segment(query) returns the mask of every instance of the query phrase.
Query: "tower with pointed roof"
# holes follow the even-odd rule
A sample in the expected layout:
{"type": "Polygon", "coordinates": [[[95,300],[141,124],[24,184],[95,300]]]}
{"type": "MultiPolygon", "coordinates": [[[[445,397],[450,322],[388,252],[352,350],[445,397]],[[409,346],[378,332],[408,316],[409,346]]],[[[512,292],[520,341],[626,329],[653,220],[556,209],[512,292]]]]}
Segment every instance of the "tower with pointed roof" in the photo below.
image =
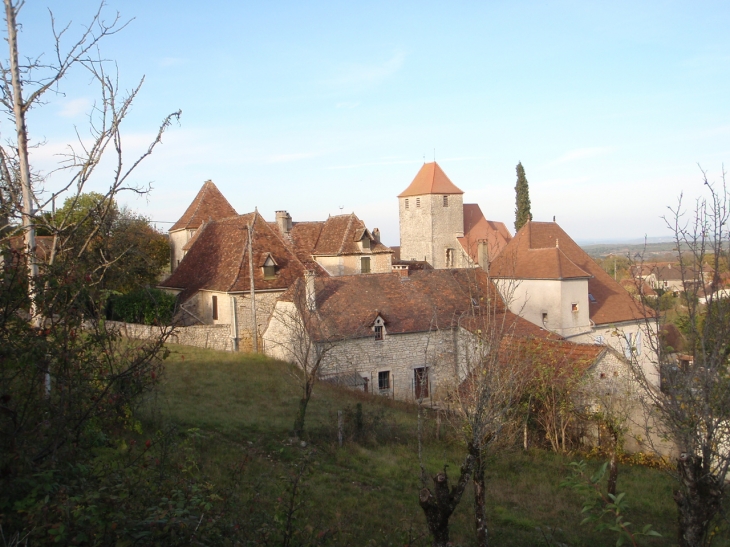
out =
{"type": "Polygon", "coordinates": [[[447,176],[436,162],[424,164],[412,182],[399,196],[400,244],[400,255],[402,260],[424,260],[437,269],[467,266],[468,258],[462,251],[458,238],[464,238],[464,223],[463,192],[447,176]]]}
{"type": "Polygon", "coordinates": [[[208,180],[203,185],[197,195],[179,220],[169,229],[169,235],[171,250],[171,271],[175,270],[186,253],[188,243],[203,224],[211,220],[217,220],[238,215],[235,210],[212,181],[208,180]]]}

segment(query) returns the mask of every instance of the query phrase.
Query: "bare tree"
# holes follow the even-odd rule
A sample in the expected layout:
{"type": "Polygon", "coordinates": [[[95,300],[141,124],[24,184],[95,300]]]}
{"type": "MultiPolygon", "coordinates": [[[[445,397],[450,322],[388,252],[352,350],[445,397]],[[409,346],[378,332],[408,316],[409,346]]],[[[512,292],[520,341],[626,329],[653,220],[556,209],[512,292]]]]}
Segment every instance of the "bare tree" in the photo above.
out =
{"type": "MultiPolygon", "coordinates": [[[[152,153],[172,121],[180,117],[181,111],[166,116],[146,151],[128,164],[124,161],[121,127],[144,80],[126,94],[121,94],[115,64],[100,57],[99,45],[106,38],[117,33],[126,26],[117,13],[110,23],[104,20],[101,5],[72,45],[65,47],[64,43],[71,25],[59,28],[51,13],[51,28],[54,40],[54,51],[49,55],[29,59],[21,64],[18,39],[20,27],[17,18],[23,6],[23,1],[4,0],[9,58],[7,62],[0,62],[0,102],[15,125],[15,139],[0,148],[0,178],[4,200],[13,205],[4,207],[9,222],[20,221],[20,230],[6,231],[5,238],[22,231],[27,257],[29,279],[38,277],[38,261],[36,255],[36,225],[41,224],[55,236],[46,260],[51,263],[64,244],[87,219],[78,219],[70,226],[68,216],[57,225],[52,217],[40,217],[37,212],[45,208],[59,196],[78,200],[87,183],[94,176],[103,156],[115,156],[105,200],[107,208],[99,212],[102,218],[108,213],[118,193],[125,190],[143,193],[149,190],[130,183],[130,176],[137,166],[152,153]],[[33,145],[27,123],[27,113],[34,107],[42,106],[47,94],[60,94],[63,81],[76,69],[83,71],[98,85],[99,96],[89,116],[90,124],[88,136],[76,131],[77,145],[69,144],[55,173],[66,175],[49,196],[43,190],[44,177],[32,171],[30,158],[33,145]]],[[[97,233],[86,233],[86,242],[73,250],[77,256],[82,255],[97,233]]],[[[31,282],[31,291],[37,291],[31,282]]]]}
{"type": "Polygon", "coordinates": [[[467,288],[471,305],[466,312],[455,320],[458,336],[457,360],[452,371],[450,397],[456,429],[462,432],[469,458],[462,469],[471,463],[474,495],[476,544],[482,547],[488,546],[488,529],[486,517],[486,476],[487,456],[491,448],[506,440],[514,430],[518,418],[519,400],[525,385],[526,376],[519,350],[522,339],[518,335],[519,317],[509,312],[503,298],[508,298],[514,293],[505,286],[500,296],[486,272],[481,270],[473,270],[472,281],[467,288]]]}
{"type": "Polygon", "coordinates": [[[303,279],[299,279],[276,304],[264,342],[267,346],[267,353],[295,365],[292,375],[302,391],[294,424],[294,434],[299,437],[303,434],[307,407],[327,356],[335,347],[340,337],[336,328],[323,318],[317,311],[315,290],[314,286],[315,278],[314,272],[308,271],[303,279]]]}
{"type": "Polygon", "coordinates": [[[686,211],[682,195],[665,219],[674,236],[681,271],[683,292],[681,297],[687,313],[681,318],[681,327],[688,341],[687,357],[680,359],[669,353],[661,337],[663,317],[659,315],[645,328],[645,337],[655,354],[654,371],[642,366],[635,351],[632,361],[634,375],[643,390],[644,407],[654,418],[653,429],[645,431],[648,441],[657,444],[664,438],[672,442],[678,454],[673,474],[679,485],[674,495],[678,510],[678,539],[680,547],[693,547],[710,544],[714,522],[721,515],[726,492],[726,479],[730,463],[730,387],[728,364],[730,349],[730,302],[720,291],[720,274],[726,266],[729,239],[730,201],[724,173],[720,184],[710,183],[703,171],[705,197],[697,199],[691,212],[686,211]]]}

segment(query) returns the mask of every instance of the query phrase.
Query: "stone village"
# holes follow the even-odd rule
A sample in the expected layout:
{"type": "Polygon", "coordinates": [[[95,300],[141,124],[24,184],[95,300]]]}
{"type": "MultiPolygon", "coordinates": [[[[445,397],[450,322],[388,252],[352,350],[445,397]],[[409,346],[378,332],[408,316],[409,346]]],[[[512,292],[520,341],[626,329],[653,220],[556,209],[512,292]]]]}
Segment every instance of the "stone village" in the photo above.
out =
{"type": "Polygon", "coordinates": [[[509,337],[549,346],[554,361],[580,367],[599,381],[618,376],[633,357],[649,372],[656,358],[641,340],[648,317],[642,306],[575,243],[555,222],[529,221],[513,236],[503,223],[487,220],[477,204],[464,203],[463,193],[435,162],[425,163],[410,184],[399,194],[400,248],[382,245],[378,228],[370,229],[354,214],[332,216],[322,221],[295,221],[287,211],[276,211],[274,222],[266,221],[258,211],[239,215],[211,181],[205,182],[190,206],[170,230],[171,274],[159,287],[179,295],[181,326],[172,337],[181,343],[235,351],[259,351],[284,361],[297,362],[297,349],[305,339],[326,350],[319,376],[358,389],[406,400],[437,401],[448,374],[460,370],[484,328],[494,328],[497,318],[509,337]]]}

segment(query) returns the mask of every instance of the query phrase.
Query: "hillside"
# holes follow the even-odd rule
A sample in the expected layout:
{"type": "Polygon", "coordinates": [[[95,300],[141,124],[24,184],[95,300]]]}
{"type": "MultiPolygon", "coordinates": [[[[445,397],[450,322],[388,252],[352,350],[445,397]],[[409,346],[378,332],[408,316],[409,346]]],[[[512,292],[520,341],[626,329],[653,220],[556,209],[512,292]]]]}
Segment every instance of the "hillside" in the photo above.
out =
{"type": "MultiPolygon", "coordinates": [[[[430,545],[417,495],[420,490],[415,407],[374,396],[345,391],[326,384],[318,385],[308,411],[304,446],[288,436],[299,400],[289,366],[263,358],[171,345],[159,400],[161,415],[151,416],[147,427],[175,424],[183,430],[193,428],[195,440],[194,467],[199,477],[223,498],[229,530],[239,544],[281,544],[291,506],[295,508],[291,529],[297,533],[291,545],[430,545]],[[343,409],[346,421],[346,442],[341,449],[337,443],[337,411],[343,409]],[[362,427],[359,439],[355,427],[358,403],[362,405],[362,427]],[[297,496],[290,494],[297,479],[297,496]]],[[[495,545],[524,546],[564,543],[571,545],[614,546],[616,538],[581,525],[581,499],[574,491],[558,486],[567,475],[569,459],[539,450],[528,452],[510,448],[492,456],[488,473],[488,513],[491,539],[495,545]]],[[[622,466],[618,491],[626,491],[631,506],[630,521],[651,524],[667,538],[673,536],[676,512],[671,495],[672,483],[658,471],[646,468],[622,466]]],[[[446,423],[438,434],[433,414],[426,414],[424,460],[431,475],[445,467],[456,476],[465,450],[446,423]]],[[[472,490],[468,490],[452,517],[452,540],[455,545],[470,545],[473,537],[472,490]]],[[[667,539],[646,542],[649,546],[667,544],[667,539]]]]}

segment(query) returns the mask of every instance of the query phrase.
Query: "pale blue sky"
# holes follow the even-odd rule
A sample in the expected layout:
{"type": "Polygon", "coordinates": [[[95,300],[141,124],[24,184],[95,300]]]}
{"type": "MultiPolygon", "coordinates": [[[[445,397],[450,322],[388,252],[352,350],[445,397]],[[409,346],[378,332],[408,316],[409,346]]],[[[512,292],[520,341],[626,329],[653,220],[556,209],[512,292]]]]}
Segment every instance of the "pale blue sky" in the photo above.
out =
{"type": "MultiPolygon", "coordinates": [[[[513,228],[515,165],[522,160],[529,181],[534,219],[556,220],[578,241],[667,235],[661,217],[682,191],[692,198],[702,191],[700,164],[715,181],[730,158],[730,4],[723,2],[437,2],[210,2],[110,0],[105,13],[134,19],[128,28],[102,45],[103,56],[117,60],[123,87],[130,88],[143,74],[147,78],[130,117],[126,136],[130,154],[141,146],[168,112],[182,108],[182,125],[171,127],[162,145],[137,173],[139,182],[153,181],[154,190],[147,200],[129,199],[129,204],[158,221],[176,221],[206,179],[212,179],[240,213],[257,208],[272,221],[275,209],[287,209],[295,220],[320,220],[330,214],[354,211],[372,228],[379,227],[387,244],[398,245],[397,195],[408,185],[422,164],[435,158],[465,195],[465,202],[478,202],[487,217],[513,228]]],[[[65,85],[66,97],[57,96],[31,116],[31,135],[48,143],[34,154],[36,165],[49,169],[49,157],[71,138],[74,124],[84,128],[85,112],[95,96],[86,76],[77,71],[65,85]]],[[[59,21],[73,20],[72,31],[89,18],[96,2],[28,2],[21,13],[21,49],[29,53],[48,49],[49,6],[59,21]]]]}

